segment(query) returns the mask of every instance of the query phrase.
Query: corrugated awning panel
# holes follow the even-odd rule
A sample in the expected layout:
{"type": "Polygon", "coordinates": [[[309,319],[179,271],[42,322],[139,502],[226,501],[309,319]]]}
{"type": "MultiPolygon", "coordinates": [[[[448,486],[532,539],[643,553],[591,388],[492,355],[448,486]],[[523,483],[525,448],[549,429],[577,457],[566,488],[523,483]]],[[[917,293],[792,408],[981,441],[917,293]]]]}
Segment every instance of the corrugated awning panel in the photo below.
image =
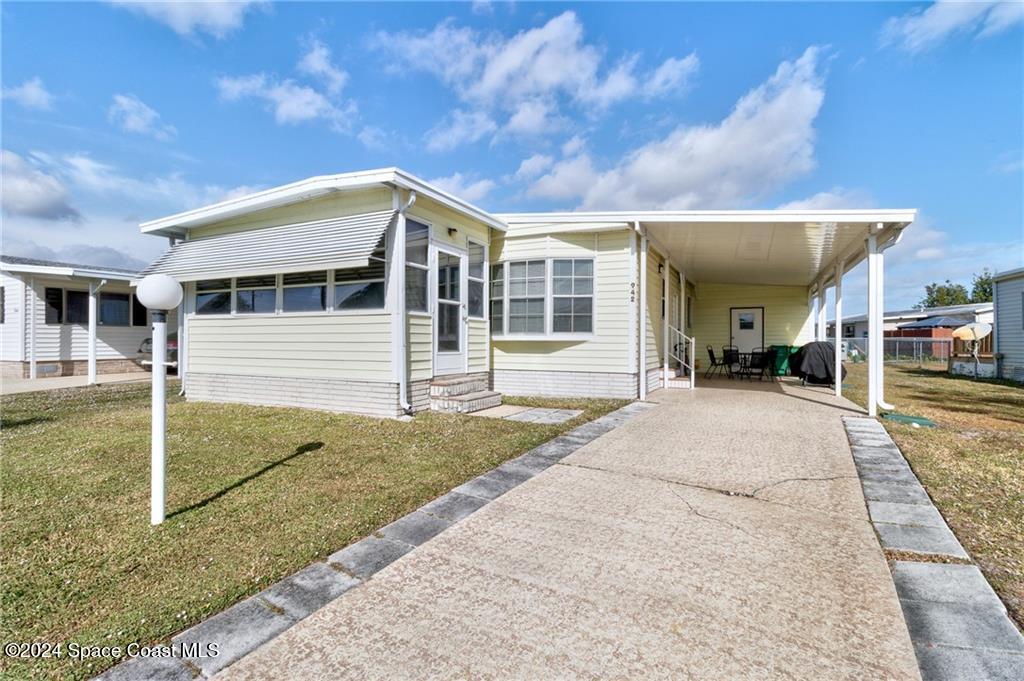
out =
{"type": "Polygon", "coordinates": [[[381,241],[397,211],[390,210],[237,232],[177,243],[141,273],[140,277],[157,273],[167,274],[181,281],[367,266],[370,255],[381,241]]]}

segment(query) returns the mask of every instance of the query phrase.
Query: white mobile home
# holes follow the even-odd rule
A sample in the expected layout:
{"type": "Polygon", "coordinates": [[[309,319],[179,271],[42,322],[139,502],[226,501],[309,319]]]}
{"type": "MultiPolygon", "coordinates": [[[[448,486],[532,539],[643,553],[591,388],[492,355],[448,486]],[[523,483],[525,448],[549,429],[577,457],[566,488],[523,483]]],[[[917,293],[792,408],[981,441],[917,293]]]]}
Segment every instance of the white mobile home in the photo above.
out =
{"type": "MultiPolygon", "coordinates": [[[[171,239],[171,248],[141,274],[167,273],[186,285],[180,359],[188,399],[299,406],[389,416],[435,408],[464,412],[500,402],[500,394],[642,398],[660,387],[693,387],[697,371],[708,362],[705,347],[735,346],[744,351],[771,345],[797,345],[813,339],[815,315],[824,329],[824,308],[813,304],[857,262],[870,258],[872,300],[880,301],[882,253],[915,218],[912,210],[828,211],[691,211],[509,214],[493,215],[404,172],[393,168],[313,178],[143,224],[142,231],[171,239]]],[[[873,405],[883,403],[880,369],[872,379],[873,405]]]]}
{"type": "Polygon", "coordinates": [[[88,375],[94,383],[96,374],[144,371],[135,358],[141,342],[150,335],[148,313],[135,299],[130,282],[139,275],[133,270],[57,262],[3,255],[0,259],[0,359],[3,378],[30,378],[54,376],[88,375]]]}
{"type": "Polygon", "coordinates": [[[996,356],[996,376],[1024,382],[1024,267],[1014,270],[997,273],[993,278],[993,299],[995,306],[995,312],[993,326],[993,351],[996,356]]]}

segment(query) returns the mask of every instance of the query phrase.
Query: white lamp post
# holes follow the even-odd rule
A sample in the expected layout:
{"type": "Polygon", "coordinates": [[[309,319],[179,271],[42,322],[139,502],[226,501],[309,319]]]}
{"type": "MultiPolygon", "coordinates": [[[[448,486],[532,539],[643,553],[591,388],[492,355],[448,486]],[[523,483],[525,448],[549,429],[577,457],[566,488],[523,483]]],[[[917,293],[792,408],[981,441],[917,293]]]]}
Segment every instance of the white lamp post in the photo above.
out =
{"type": "Polygon", "coordinates": [[[175,279],[163,274],[154,274],[142,279],[136,288],[136,298],[151,311],[153,324],[152,333],[152,415],[151,438],[151,525],[161,524],[165,518],[165,460],[166,402],[166,315],[168,310],[178,307],[183,297],[182,287],[175,279]]]}

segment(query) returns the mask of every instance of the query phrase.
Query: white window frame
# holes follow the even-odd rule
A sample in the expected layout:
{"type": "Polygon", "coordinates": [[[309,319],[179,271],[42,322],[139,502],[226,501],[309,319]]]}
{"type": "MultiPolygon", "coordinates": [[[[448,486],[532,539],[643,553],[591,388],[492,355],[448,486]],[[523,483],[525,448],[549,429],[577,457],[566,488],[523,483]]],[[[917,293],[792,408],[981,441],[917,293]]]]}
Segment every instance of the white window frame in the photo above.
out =
{"type": "MultiPolygon", "coordinates": [[[[550,327],[549,332],[560,337],[567,335],[592,335],[594,326],[595,298],[595,257],[552,257],[550,265],[551,271],[549,276],[550,286],[550,327]],[[572,331],[568,332],[554,331],[554,298],[567,298],[571,299],[589,297],[591,301],[591,331],[581,332],[572,331]],[[568,261],[573,263],[572,267],[573,273],[570,278],[573,282],[575,291],[575,264],[576,260],[585,260],[591,262],[591,293],[586,295],[566,294],[555,294],[553,282],[555,278],[554,271],[554,261],[568,261]]],[[[569,317],[575,317],[574,313],[569,317]]]]}
{"type": "MultiPolygon", "coordinates": [[[[598,312],[597,300],[599,295],[598,278],[598,266],[596,254],[578,255],[514,258],[494,263],[503,267],[502,275],[504,280],[503,315],[501,333],[496,333],[491,329],[492,339],[506,341],[542,341],[591,340],[597,336],[598,312]],[[553,332],[553,260],[588,260],[592,261],[592,332],[553,332]],[[510,292],[509,280],[510,262],[528,262],[545,261],[545,308],[543,333],[508,333],[510,292]]],[[[488,278],[488,292],[490,282],[488,278]]]]}
{"type": "Polygon", "coordinates": [[[384,255],[381,257],[369,256],[369,261],[378,261],[384,263],[384,271],[381,278],[367,279],[354,282],[337,282],[337,273],[346,271],[346,269],[333,269],[329,271],[329,290],[327,296],[328,307],[327,312],[339,315],[355,315],[382,314],[388,312],[388,305],[387,286],[389,270],[389,265],[387,256],[388,250],[388,241],[385,235],[383,249],[384,255]],[[385,285],[384,300],[380,308],[352,309],[342,309],[337,307],[335,287],[339,284],[364,283],[375,283],[380,282],[385,285]]]}
{"type": "Polygon", "coordinates": [[[244,287],[238,287],[238,279],[248,277],[231,277],[231,315],[236,316],[251,317],[270,316],[275,315],[279,308],[281,295],[280,290],[281,279],[280,275],[247,275],[250,276],[274,276],[274,283],[272,286],[244,287]],[[274,310],[271,312],[240,312],[237,308],[237,297],[238,291],[255,290],[272,290],[275,292],[275,297],[274,310]]]}
{"type": "Polygon", "coordinates": [[[192,314],[204,318],[220,318],[233,316],[234,312],[235,304],[234,298],[235,294],[235,282],[234,278],[228,277],[215,277],[208,280],[198,280],[193,283],[192,303],[193,310],[192,314]],[[226,290],[229,294],[229,311],[225,313],[200,313],[198,310],[198,305],[197,301],[200,294],[217,293],[225,292],[226,290]],[[227,279],[229,283],[227,288],[221,288],[202,291],[198,290],[198,283],[218,279],[227,279]]]}
{"type": "MultiPolygon", "coordinates": [[[[408,242],[406,233],[406,252],[401,254],[403,267],[410,266],[427,272],[427,301],[426,310],[413,310],[408,308],[407,296],[403,294],[402,299],[406,301],[405,314],[422,317],[433,317],[433,308],[432,299],[436,297],[436,284],[434,272],[434,260],[432,247],[434,243],[434,224],[418,216],[406,215],[406,226],[410,220],[427,226],[427,264],[423,264],[407,261],[408,242]]],[[[402,278],[407,281],[407,276],[402,278]]]]}
{"type": "Polygon", "coordinates": [[[479,240],[467,237],[466,256],[466,284],[467,318],[475,320],[489,321],[490,317],[490,309],[489,311],[490,297],[489,293],[490,285],[490,273],[489,250],[488,244],[479,240]],[[469,282],[481,282],[483,290],[482,315],[478,316],[473,315],[469,310],[469,282]],[[470,257],[472,244],[475,244],[483,248],[483,266],[481,279],[470,276],[470,257]]]}

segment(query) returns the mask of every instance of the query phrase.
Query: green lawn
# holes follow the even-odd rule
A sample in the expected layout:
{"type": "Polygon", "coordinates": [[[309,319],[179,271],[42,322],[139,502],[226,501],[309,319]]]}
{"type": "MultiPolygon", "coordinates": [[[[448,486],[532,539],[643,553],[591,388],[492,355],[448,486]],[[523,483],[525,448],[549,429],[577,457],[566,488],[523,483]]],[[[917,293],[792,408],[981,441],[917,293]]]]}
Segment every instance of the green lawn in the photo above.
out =
{"type": "MultiPolygon", "coordinates": [[[[159,641],[364,536],[461,483],[561,433],[626,403],[608,400],[532,400],[530,404],[585,409],[585,414],[562,426],[545,426],[474,417],[426,413],[407,423],[302,410],[193,403],[172,396],[168,410],[168,520],[156,529],[149,526],[149,386],[116,385],[2,397],[0,484],[0,567],[2,576],[2,641],[69,642],[109,645],[159,641]]],[[[89,667],[54,661],[28,663],[2,658],[4,676],[83,678],[101,671],[102,662],[89,667]]]]}
{"type": "MultiPolygon", "coordinates": [[[[938,428],[915,428],[890,421],[882,421],[959,539],[994,587],[1018,625],[1024,627],[1024,387],[1008,382],[953,377],[945,372],[945,364],[923,367],[886,365],[885,397],[901,413],[926,417],[938,423],[938,428]]],[[[847,395],[862,405],[866,404],[866,365],[850,365],[847,381],[851,388],[847,395]]]]}

